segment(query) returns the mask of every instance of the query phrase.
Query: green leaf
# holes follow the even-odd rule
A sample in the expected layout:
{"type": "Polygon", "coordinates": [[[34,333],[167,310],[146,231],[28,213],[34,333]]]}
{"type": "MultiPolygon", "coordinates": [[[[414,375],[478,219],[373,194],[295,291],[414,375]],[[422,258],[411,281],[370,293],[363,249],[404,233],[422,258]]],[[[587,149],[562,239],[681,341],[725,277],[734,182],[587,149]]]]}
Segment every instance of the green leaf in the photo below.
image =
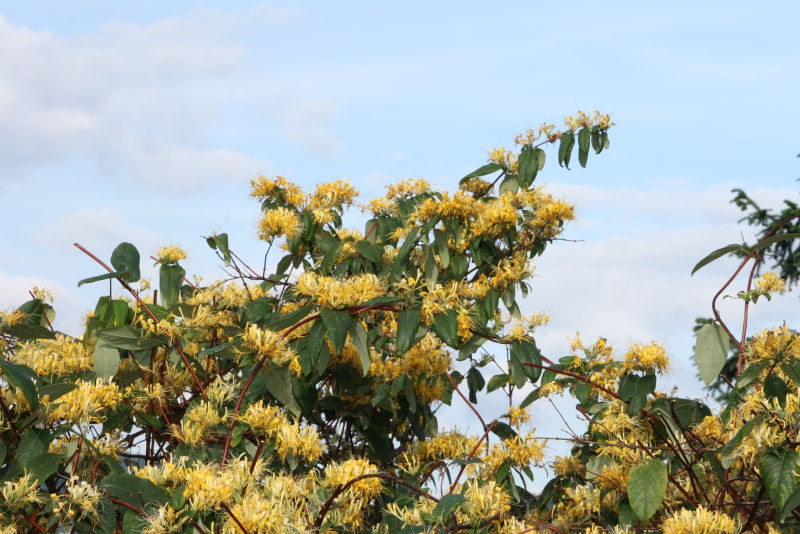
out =
{"type": "Polygon", "coordinates": [[[444,521],[449,516],[456,506],[466,501],[466,497],[461,494],[445,494],[438,502],[433,510],[432,514],[435,521],[444,521]]]}
{"type": "Polygon", "coordinates": [[[514,351],[510,351],[510,371],[515,387],[520,388],[525,384],[527,376],[526,375],[522,363],[519,358],[518,352],[514,351]]]}
{"type": "Polygon", "coordinates": [[[571,157],[572,150],[574,146],[575,139],[574,138],[574,133],[570,132],[564,132],[561,137],[560,141],[558,154],[560,166],[565,166],[568,170],[571,157]]]}
{"type": "Polygon", "coordinates": [[[178,303],[180,287],[186,272],[180,265],[170,264],[162,264],[159,270],[159,289],[161,301],[165,308],[170,308],[178,303]]]}
{"type": "Polygon", "coordinates": [[[96,526],[93,530],[102,534],[113,534],[116,526],[116,517],[113,503],[106,497],[104,496],[100,498],[98,508],[98,522],[96,526]]]}
{"type": "Polygon", "coordinates": [[[767,398],[777,398],[781,406],[785,405],[786,396],[790,393],[790,389],[784,380],[777,376],[773,375],[768,375],[763,383],[763,389],[764,393],[767,398]]]}
{"type": "Polygon", "coordinates": [[[710,253],[696,264],[691,273],[692,275],[706,265],[728,254],[738,251],[747,252],[747,250],[741,245],[735,244],[731,244],[716,250],[710,253]]]}
{"type": "Polygon", "coordinates": [[[665,464],[656,458],[633,467],[629,473],[627,485],[627,494],[631,507],[638,518],[643,522],[647,522],[660,507],[666,492],[668,481],[668,473],[665,464]]]}
{"type": "Polygon", "coordinates": [[[518,161],[518,173],[520,186],[527,187],[534,181],[539,170],[538,155],[540,151],[528,148],[524,148],[520,153],[518,161]]]}
{"type": "Polygon", "coordinates": [[[722,327],[715,323],[707,323],[698,331],[697,336],[694,353],[695,361],[699,371],[700,377],[706,385],[709,385],[717,379],[725,364],[729,348],[729,338],[722,327]]]}
{"type": "Polygon", "coordinates": [[[508,374],[503,373],[493,376],[489,381],[487,387],[487,392],[491,392],[496,390],[508,384],[509,378],[508,374]]]}
{"type": "Polygon", "coordinates": [[[32,472],[36,477],[40,483],[44,483],[50,476],[57,472],[61,459],[60,455],[44,452],[30,459],[30,461],[24,465],[21,462],[21,466],[32,472]]]}
{"type": "Polygon", "coordinates": [[[468,268],[468,261],[465,255],[459,254],[455,254],[450,257],[450,270],[452,277],[458,280],[464,278],[467,272],[468,268]]]}
{"type": "Polygon", "coordinates": [[[764,250],[770,246],[776,243],[781,241],[800,238],[800,233],[788,233],[784,234],[774,235],[765,239],[752,249],[752,252],[756,253],[764,250]]]}
{"type": "Polygon", "coordinates": [[[236,343],[236,339],[230,341],[209,347],[200,351],[196,356],[198,359],[203,357],[212,355],[224,351],[232,346],[236,343]]]}
{"type": "Polygon", "coordinates": [[[128,325],[120,327],[102,330],[97,333],[98,338],[100,342],[119,349],[132,351],[149,349],[166,343],[166,339],[158,336],[154,336],[142,339],[143,331],[128,325]]]}
{"type": "Polygon", "coordinates": [[[593,126],[591,130],[591,144],[594,151],[598,154],[602,151],[603,148],[601,142],[600,134],[597,126],[593,126]]]}
{"type": "Polygon", "coordinates": [[[3,375],[10,386],[19,390],[33,411],[37,410],[39,405],[36,387],[31,379],[31,375],[35,376],[34,372],[25,366],[19,365],[0,359],[0,368],[3,372],[3,375]]]}
{"type": "Polygon", "coordinates": [[[372,361],[371,359],[367,331],[359,320],[353,320],[350,327],[350,333],[351,341],[357,350],[362,368],[362,376],[366,376],[368,374],[372,361]]]}
{"type": "Polygon", "coordinates": [[[435,241],[437,250],[441,264],[443,269],[447,269],[449,265],[450,261],[450,257],[449,248],[446,236],[443,231],[439,229],[434,229],[435,241]]]}
{"type": "Polygon", "coordinates": [[[380,222],[376,219],[372,219],[367,221],[365,225],[365,240],[371,243],[374,243],[379,240],[380,236],[379,234],[380,222]]]}
{"type": "Polygon", "coordinates": [[[540,388],[536,388],[528,394],[519,405],[519,408],[523,409],[525,408],[537,400],[538,400],[540,392],[540,388]]]}
{"type": "Polygon", "coordinates": [[[439,274],[439,269],[434,257],[434,250],[432,247],[428,247],[425,256],[424,267],[427,283],[429,287],[435,287],[439,274]]]}
{"type": "Polygon", "coordinates": [[[222,233],[217,235],[213,236],[214,241],[216,245],[223,257],[226,266],[231,264],[231,255],[229,247],[229,239],[227,233],[222,233]]]}
{"type": "Polygon", "coordinates": [[[120,358],[118,349],[103,343],[97,343],[94,350],[94,368],[96,376],[105,380],[109,379],[116,375],[120,364],[120,358]]]}
{"type": "Polygon", "coordinates": [[[373,407],[380,404],[389,397],[390,389],[389,384],[385,382],[380,382],[376,387],[371,397],[370,402],[373,407]]]}
{"type": "Polygon", "coordinates": [[[618,393],[621,399],[627,402],[636,397],[645,397],[655,391],[656,383],[656,375],[651,375],[639,376],[632,374],[624,374],[620,380],[618,393]]]}
{"type": "Polygon", "coordinates": [[[398,277],[404,270],[407,264],[412,247],[415,245],[420,234],[420,227],[417,226],[411,230],[398,251],[393,270],[393,277],[398,277]]]}
{"type": "Polygon", "coordinates": [[[267,390],[274,397],[287,409],[296,416],[300,415],[302,411],[293,393],[293,389],[291,375],[289,369],[284,367],[263,368],[259,373],[258,378],[262,380],[267,390]]]}
{"type": "Polygon", "coordinates": [[[334,346],[336,353],[340,353],[345,344],[348,331],[352,322],[352,318],[347,312],[322,309],[321,313],[321,317],[329,337],[334,346]]]}
{"type": "Polygon", "coordinates": [[[18,340],[47,339],[55,339],[55,335],[52,331],[45,327],[40,325],[33,325],[22,323],[20,323],[11,327],[11,332],[18,340]]]}
{"type": "Polygon", "coordinates": [[[457,312],[453,309],[448,310],[434,315],[433,329],[437,336],[446,344],[456,349],[459,344],[457,317],[457,312]]]}
{"type": "Polygon", "coordinates": [[[792,511],[797,505],[797,498],[791,499],[800,487],[800,481],[796,474],[800,457],[798,452],[791,450],[772,449],[762,458],[759,464],[759,471],[768,494],[775,508],[778,520],[782,522],[792,511]]]}
{"type": "Polygon", "coordinates": [[[169,502],[170,495],[165,489],[158,486],[146,479],[123,473],[115,473],[107,476],[102,482],[100,486],[103,489],[110,495],[126,502],[134,505],[141,509],[150,504],[161,505],[169,502]]]}
{"type": "Polygon", "coordinates": [[[472,403],[477,403],[476,393],[481,391],[485,384],[485,380],[479,370],[475,367],[471,367],[466,376],[469,393],[469,398],[472,403]]]}
{"type": "Polygon", "coordinates": [[[118,245],[112,253],[110,261],[115,270],[126,273],[127,274],[120,276],[130,283],[138,281],[140,277],[140,256],[138,251],[135,246],[130,243],[124,242],[118,245]]]}
{"type": "Polygon", "coordinates": [[[80,280],[77,285],[79,287],[85,284],[87,284],[112,278],[121,277],[127,274],[127,271],[115,271],[80,280]]]}
{"type": "Polygon", "coordinates": [[[496,422],[492,428],[492,432],[496,435],[502,439],[509,439],[513,438],[517,436],[517,432],[513,430],[511,426],[506,423],[502,422],[496,422]]]}
{"type": "Polygon", "coordinates": [[[499,191],[499,195],[502,196],[508,193],[516,193],[518,190],[520,185],[516,176],[512,175],[507,175],[501,182],[498,189],[499,191]]]}
{"type": "Polygon", "coordinates": [[[495,172],[501,169],[502,167],[496,163],[489,163],[480,167],[474,171],[468,174],[461,179],[460,184],[469,179],[473,178],[487,175],[495,172]]]}
{"type": "Polygon", "coordinates": [[[308,304],[285,315],[279,315],[275,312],[266,319],[266,327],[275,331],[279,331],[294,325],[307,316],[314,308],[313,304],[308,304]]]}
{"type": "Polygon", "coordinates": [[[536,148],[535,151],[537,155],[538,170],[541,171],[543,168],[545,164],[546,160],[546,152],[540,148],[536,148]]]}
{"type": "Polygon", "coordinates": [[[367,241],[356,241],[355,247],[361,256],[378,265],[382,265],[383,261],[384,247],[379,244],[371,244],[367,241]]]}
{"type": "Polygon", "coordinates": [[[405,394],[406,399],[408,403],[411,413],[415,413],[417,409],[417,400],[415,391],[411,380],[406,380],[403,385],[403,389],[405,394]]]}
{"type": "Polygon", "coordinates": [[[585,168],[588,158],[589,151],[590,145],[590,130],[585,127],[579,131],[578,135],[579,157],[579,162],[581,166],[585,168]]]}
{"type": "Polygon", "coordinates": [[[308,355],[313,367],[316,367],[316,363],[318,362],[320,351],[322,348],[324,341],[326,329],[322,320],[316,320],[310,330],[307,339],[304,352],[308,355]]]}
{"type": "Polygon", "coordinates": [[[737,379],[736,387],[739,391],[745,388],[758,378],[761,373],[766,367],[770,365],[770,362],[766,360],[761,360],[763,361],[756,362],[746,367],[737,379]]]}
{"type": "Polygon", "coordinates": [[[788,378],[789,377],[796,386],[800,386],[800,364],[796,363],[785,362],[781,364],[781,368],[788,378]]]}
{"type": "Polygon", "coordinates": [[[735,461],[734,455],[743,440],[752,430],[756,426],[762,422],[765,416],[764,414],[758,414],[744,425],[740,429],[728,443],[720,449],[719,454],[720,458],[720,462],[724,469],[728,469],[735,461]]]}
{"type": "Polygon", "coordinates": [[[397,337],[396,356],[401,356],[410,349],[415,336],[419,328],[421,317],[419,309],[401,310],[397,315],[397,325],[398,323],[397,337]]]}
{"type": "Polygon", "coordinates": [[[54,401],[66,394],[77,388],[77,384],[73,383],[56,383],[54,384],[44,385],[37,387],[40,400],[47,396],[50,402],[54,401]]]}
{"type": "Polygon", "coordinates": [[[517,358],[522,365],[523,373],[533,382],[537,381],[541,373],[541,368],[530,365],[523,365],[528,364],[542,365],[542,359],[541,353],[534,340],[524,340],[520,341],[515,341],[510,348],[511,355],[517,358]]]}

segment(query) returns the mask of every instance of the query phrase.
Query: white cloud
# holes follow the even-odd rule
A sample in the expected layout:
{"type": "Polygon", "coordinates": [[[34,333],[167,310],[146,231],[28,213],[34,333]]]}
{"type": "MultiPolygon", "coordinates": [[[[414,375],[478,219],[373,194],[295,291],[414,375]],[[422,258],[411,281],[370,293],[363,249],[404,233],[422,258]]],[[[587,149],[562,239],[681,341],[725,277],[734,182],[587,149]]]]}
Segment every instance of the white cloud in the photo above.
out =
{"type": "Polygon", "coordinates": [[[148,230],[131,225],[116,213],[109,209],[84,209],[68,213],[43,226],[36,238],[40,243],[59,248],[63,251],[74,250],[73,243],[78,242],[90,250],[99,251],[110,251],[121,242],[125,241],[134,243],[141,252],[150,251],[155,249],[159,240],[153,233],[148,230]]]}
{"type": "MultiPolygon", "coordinates": [[[[199,12],[163,19],[147,25],[118,22],[107,23],[94,32],[70,38],[13,24],[0,14],[0,68],[5,74],[0,83],[0,136],[5,140],[0,148],[0,181],[37,166],[87,160],[111,179],[131,179],[189,192],[212,180],[226,180],[270,171],[270,165],[264,159],[237,151],[214,140],[233,84],[254,85],[255,77],[240,72],[247,53],[241,29],[288,23],[299,15],[297,10],[261,6],[238,11],[199,12]]],[[[330,154],[339,150],[339,142],[327,126],[336,116],[337,106],[329,101],[295,97],[289,90],[280,90],[268,97],[276,101],[266,119],[275,121],[287,137],[318,153],[330,154]]]]}
{"type": "Polygon", "coordinates": [[[326,99],[300,99],[290,104],[283,114],[285,125],[282,132],[285,137],[302,145],[313,153],[325,157],[330,157],[341,151],[341,142],[330,129],[330,124],[340,113],[339,106],[333,101],[326,99]]]}

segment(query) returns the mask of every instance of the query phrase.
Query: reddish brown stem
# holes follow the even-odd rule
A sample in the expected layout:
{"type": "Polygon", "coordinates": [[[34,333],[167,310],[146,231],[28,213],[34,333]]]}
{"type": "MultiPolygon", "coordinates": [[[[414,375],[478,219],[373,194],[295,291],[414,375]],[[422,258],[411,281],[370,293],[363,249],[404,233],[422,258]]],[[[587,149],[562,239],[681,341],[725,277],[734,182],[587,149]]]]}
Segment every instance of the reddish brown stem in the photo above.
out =
{"type": "Polygon", "coordinates": [[[466,468],[467,463],[473,458],[483,441],[487,438],[489,433],[498,421],[497,418],[490,423],[488,427],[480,438],[473,447],[466,459],[465,463],[462,466],[450,487],[449,493],[453,492],[466,468]]]}
{"type": "MultiPolygon", "coordinates": [[[[205,390],[201,382],[197,376],[188,358],[177,342],[171,338],[170,341],[172,345],[180,355],[186,366],[192,376],[200,391],[202,396],[205,397],[205,390]]],[[[136,291],[132,288],[122,279],[117,277],[118,282],[128,291],[157,324],[158,318],[141,298],[136,291]]],[[[76,247],[96,261],[109,272],[114,272],[110,267],[97,257],[78,243],[73,243],[76,247]]]]}
{"type": "Polygon", "coordinates": [[[233,513],[228,506],[223,503],[221,506],[224,511],[230,516],[244,534],[248,534],[247,530],[233,513]]]}
{"type": "Polygon", "coordinates": [[[486,432],[487,426],[484,419],[478,411],[474,406],[464,395],[459,389],[457,385],[448,371],[445,374],[456,392],[469,407],[473,413],[477,416],[481,423],[482,427],[486,432]]]}

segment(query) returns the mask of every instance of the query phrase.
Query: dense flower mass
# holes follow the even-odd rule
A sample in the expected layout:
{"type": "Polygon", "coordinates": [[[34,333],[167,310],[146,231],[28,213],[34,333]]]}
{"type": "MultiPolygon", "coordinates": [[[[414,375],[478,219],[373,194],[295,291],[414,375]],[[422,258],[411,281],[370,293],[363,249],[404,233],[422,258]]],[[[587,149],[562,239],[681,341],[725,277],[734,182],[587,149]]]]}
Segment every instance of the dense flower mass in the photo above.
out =
{"type": "MultiPolygon", "coordinates": [[[[443,191],[419,177],[388,186],[382,198],[364,201],[346,179],[320,183],[309,193],[282,176],[252,178],[250,194],[261,207],[255,234],[268,243],[253,263],[231,249],[226,233],[206,238],[227,275],[220,282],[187,281],[184,250],[169,245],[154,255],[159,271],[156,291],[140,277],[137,248],[124,242],[111,253],[112,272],[80,283],[119,278],[124,282],[98,300],[79,336],[56,331],[50,291],[34,287],[31,300],[0,315],[0,532],[140,532],[146,534],[413,533],[632,532],[639,528],[664,534],[799,530],[798,433],[800,426],[800,345],[797,332],[787,325],[731,341],[741,370],[724,405],[713,410],[703,402],[658,389],[663,374],[684,371],[660,344],[634,344],[618,352],[604,337],[585,344],[579,335],[558,354],[542,354],[535,340],[550,318],[521,300],[534,289],[537,260],[575,217],[575,208],[534,183],[549,158],[568,168],[574,151],[581,166],[608,147],[609,115],[577,112],[560,131],[550,123],[516,137],[517,149],[497,148],[452,191],[443,191]],[[563,413],[564,435],[538,432],[548,408],[577,403],[576,411],[563,413]],[[459,405],[475,424],[457,429],[442,405],[459,405]],[[366,217],[355,229],[344,226],[358,209],[366,217]]],[[[698,336],[696,359],[705,380],[725,358],[727,339],[698,336]]],[[[748,306],[786,289],[776,274],[767,272],[739,295],[748,306]]],[[[721,318],[705,328],[725,333],[721,318]]]]}

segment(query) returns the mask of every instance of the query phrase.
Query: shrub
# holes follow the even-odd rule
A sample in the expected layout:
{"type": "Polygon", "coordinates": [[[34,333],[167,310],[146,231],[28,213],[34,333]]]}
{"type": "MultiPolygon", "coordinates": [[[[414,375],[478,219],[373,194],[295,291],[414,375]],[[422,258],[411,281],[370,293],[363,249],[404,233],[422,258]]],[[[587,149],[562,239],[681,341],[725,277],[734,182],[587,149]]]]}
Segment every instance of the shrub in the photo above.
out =
{"type": "MultiPolygon", "coordinates": [[[[53,310],[47,291],[33,290],[31,300],[2,316],[0,483],[2,532],[199,532],[439,532],[626,531],[643,525],[671,533],[793,528],[800,493],[796,476],[800,365],[797,335],[785,327],[759,334],[748,347],[737,341],[744,367],[729,405],[715,414],[701,402],[656,392],[657,377],[670,365],[664,349],[654,344],[636,344],[618,359],[603,339],[587,345],[576,338],[569,355],[553,361],[540,353],[532,334],[548,320],[542,313],[523,317],[517,299],[528,294],[532,259],[542,254],[573,216],[573,207],[532,185],[545,163],[545,146],[558,143],[557,162],[568,167],[576,143],[579,163],[608,147],[608,116],[577,114],[562,133],[549,124],[518,137],[519,152],[494,149],[487,163],[462,179],[456,192],[437,192],[422,179],[392,185],[385,196],[360,206],[353,186],[342,181],[320,185],[309,195],[283,177],[253,179],[251,195],[262,203],[259,236],[268,244],[263,264],[282,249],[275,273],[251,267],[230,248],[227,234],[211,235],[206,241],[228,268],[230,278],[204,287],[191,283],[180,264],[186,255],[174,246],[158,252],[159,289],[140,279],[138,249],[124,242],[112,252],[109,265],[76,244],[108,271],[78,284],[114,279],[125,293],[100,298],[80,338],[52,331],[53,310]],[[547,462],[554,474],[539,493],[531,491],[532,467],[545,465],[544,444],[529,426],[527,408],[536,400],[568,391],[588,423],[584,434],[563,437],[574,444],[570,455],[547,462]],[[435,413],[441,404],[463,403],[480,424],[479,436],[441,427],[435,413]],[[507,395],[509,411],[488,417],[479,410],[479,392],[501,390],[507,395]],[[362,232],[343,228],[343,212],[354,205],[371,214],[362,232]]],[[[729,331],[719,317],[698,332],[697,358],[702,377],[714,379],[724,364],[729,331]]],[[[746,304],[779,288],[776,280],[767,280],[742,296],[746,304]]],[[[761,258],[755,248],[746,261],[761,258]]]]}

